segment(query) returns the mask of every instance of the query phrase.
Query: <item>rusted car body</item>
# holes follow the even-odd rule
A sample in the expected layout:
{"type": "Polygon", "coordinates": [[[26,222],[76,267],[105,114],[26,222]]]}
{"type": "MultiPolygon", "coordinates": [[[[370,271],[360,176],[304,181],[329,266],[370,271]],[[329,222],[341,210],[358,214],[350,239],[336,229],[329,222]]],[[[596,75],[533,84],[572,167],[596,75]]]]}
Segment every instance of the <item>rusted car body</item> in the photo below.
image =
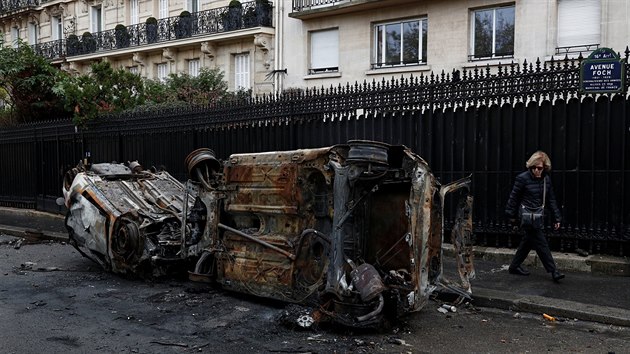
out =
{"type": "Polygon", "coordinates": [[[69,172],[64,185],[65,203],[69,210],[66,222],[72,242],[82,253],[114,272],[145,276],[152,276],[188,268],[191,280],[219,282],[225,289],[313,306],[315,321],[329,319],[347,325],[361,327],[377,325],[389,316],[393,317],[421,309],[437,286],[446,285],[465,295],[471,292],[469,280],[473,277],[470,178],[463,179],[441,187],[424,160],[405,147],[370,141],[351,141],[347,144],[313,149],[231,155],[227,161],[218,161],[210,149],[194,150],[185,160],[190,179],[182,184],[167,173],[145,171],[139,165],[103,164],[80,166],[69,172]],[[460,277],[458,287],[446,284],[442,276],[443,215],[446,196],[455,191],[460,198],[451,234],[460,277]]]}

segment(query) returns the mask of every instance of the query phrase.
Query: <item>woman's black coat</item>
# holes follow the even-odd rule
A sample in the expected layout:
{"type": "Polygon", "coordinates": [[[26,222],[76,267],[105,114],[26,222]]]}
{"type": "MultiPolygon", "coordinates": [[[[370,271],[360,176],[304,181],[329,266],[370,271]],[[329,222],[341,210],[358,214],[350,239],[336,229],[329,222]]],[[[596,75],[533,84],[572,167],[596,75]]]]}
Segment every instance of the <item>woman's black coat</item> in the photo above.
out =
{"type": "Polygon", "coordinates": [[[534,208],[541,206],[543,197],[543,177],[546,182],[546,200],[545,205],[546,209],[550,208],[553,213],[554,223],[561,223],[561,214],[557,204],[550,177],[546,172],[543,172],[542,178],[535,178],[531,171],[527,170],[517,175],[506,208],[505,212],[509,219],[514,219],[518,218],[518,211],[521,204],[534,208]]]}

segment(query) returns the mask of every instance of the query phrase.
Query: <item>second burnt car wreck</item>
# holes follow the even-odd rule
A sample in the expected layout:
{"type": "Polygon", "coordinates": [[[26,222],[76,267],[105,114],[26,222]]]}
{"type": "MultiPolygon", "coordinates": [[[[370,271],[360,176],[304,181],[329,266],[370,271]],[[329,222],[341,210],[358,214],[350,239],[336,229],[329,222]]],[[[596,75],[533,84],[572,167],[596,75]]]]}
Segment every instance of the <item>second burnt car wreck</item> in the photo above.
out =
{"type": "Polygon", "coordinates": [[[191,280],[216,282],[226,289],[313,307],[312,318],[316,321],[329,321],[355,327],[377,327],[384,319],[419,310],[438,286],[445,284],[442,274],[443,215],[446,195],[458,190],[459,202],[450,238],[455,248],[460,282],[456,291],[465,295],[471,292],[469,280],[474,276],[472,260],[472,201],[469,177],[441,187],[424,160],[405,147],[370,141],[351,141],[347,144],[312,149],[231,155],[226,161],[219,161],[210,149],[196,149],[185,160],[190,179],[182,184],[166,172],[145,171],[138,163],[80,165],[67,173],[63,188],[65,204],[69,210],[66,221],[72,243],[80,252],[113,272],[143,277],[151,277],[174,272],[188,272],[191,280]]]}

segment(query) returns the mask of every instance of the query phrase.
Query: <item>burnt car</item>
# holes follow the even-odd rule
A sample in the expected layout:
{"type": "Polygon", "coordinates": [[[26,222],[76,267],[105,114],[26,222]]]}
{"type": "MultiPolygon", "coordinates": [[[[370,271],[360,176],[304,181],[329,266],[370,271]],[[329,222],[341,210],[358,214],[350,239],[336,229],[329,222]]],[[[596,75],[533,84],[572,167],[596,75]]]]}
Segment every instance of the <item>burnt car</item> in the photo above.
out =
{"type": "Polygon", "coordinates": [[[136,162],[129,164],[81,164],[67,173],[63,188],[65,203],[69,211],[66,220],[71,242],[80,252],[113,272],[143,277],[188,271],[190,280],[214,282],[229,290],[311,306],[316,309],[309,318],[319,321],[328,320],[355,327],[379,325],[384,319],[419,310],[437,287],[445,286],[464,296],[471,293],[470,280],[474,275],[471,240],[472,236],[470,177],[442,186],[423,159],[405,147],[370,141],[351,141],[346,144],[320,148],[231,155],[226,161],[219,161],[211,149],[195,149],[185,160],[190,179],[182,184],[166,172],[146,171],[136,162]],[[458,282],[450,283],[443,278],[442,246],[445,234],[444,217],[446,196],[456,190],[456,213],[450,234],[457,260],[458,282]]]}

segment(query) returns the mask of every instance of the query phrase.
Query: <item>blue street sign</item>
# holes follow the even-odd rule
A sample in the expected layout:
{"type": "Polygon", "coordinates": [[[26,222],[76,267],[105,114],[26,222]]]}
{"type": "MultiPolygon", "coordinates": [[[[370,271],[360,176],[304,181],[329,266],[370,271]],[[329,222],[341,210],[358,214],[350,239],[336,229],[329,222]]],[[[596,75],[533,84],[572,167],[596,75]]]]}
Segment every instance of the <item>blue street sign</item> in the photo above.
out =
{"type": "Polygon", "coordinates": [[[582,62],[580,69],[580,90],[584,93],[611,93],[624,92],[625,86],[625,63],[611,48],[600,48],[593,52],[587,59],[582,62]]]}

